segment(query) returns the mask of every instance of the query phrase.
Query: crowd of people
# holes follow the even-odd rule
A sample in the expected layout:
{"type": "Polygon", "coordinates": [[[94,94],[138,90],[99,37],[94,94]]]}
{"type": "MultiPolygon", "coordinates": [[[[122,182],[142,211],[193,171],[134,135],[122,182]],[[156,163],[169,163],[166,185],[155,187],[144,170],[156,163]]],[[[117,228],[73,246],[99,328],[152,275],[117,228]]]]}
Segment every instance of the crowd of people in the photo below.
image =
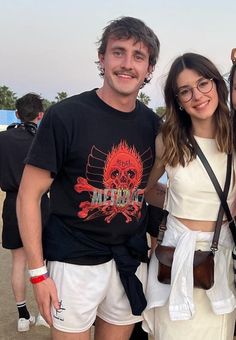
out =
{"type": "Polygon", "coordinates": [[[213,62],[198,53],[186,53],[174,59],[167,76],[164,91],[166,110],[162,119],[137,99],[139,90],[150,81],[159,55],[160,43],[155,33],[141,20],[131,17],[122,17],[110,22],[104,29],[98,48],[98,68],[104,82],[101,87],[71,97],[51,106],[44,115],[41,98],[37,95],[30,93],[16,101],[16,113],[21,122],[9,126],[7,130],[0,133],[0,188],[7,193],[3,208],[3,247],[12,250],[12,286],[19,314],[18,331],[27,331],[35,320],[26,307],[25,284],[25,272],[27,267],[39,310],[37,323],[50,327],[52,340],[90,340],[91,326],[95,325],[94,340],[146,340],[150,334],[155,340],[187,340],[233,340],[236,312],[234,254],[236,230],[234,220],[228,216],[236,213],[236,135],[236,49],[232,50],[231,58],[233,65],[229,76],[230,108],[228,104],[228,86],[213,62]],[[167,186],[157,182],[167,172],[167,186]],[[213,184],[211,172],[217,178],[213,184]]]}

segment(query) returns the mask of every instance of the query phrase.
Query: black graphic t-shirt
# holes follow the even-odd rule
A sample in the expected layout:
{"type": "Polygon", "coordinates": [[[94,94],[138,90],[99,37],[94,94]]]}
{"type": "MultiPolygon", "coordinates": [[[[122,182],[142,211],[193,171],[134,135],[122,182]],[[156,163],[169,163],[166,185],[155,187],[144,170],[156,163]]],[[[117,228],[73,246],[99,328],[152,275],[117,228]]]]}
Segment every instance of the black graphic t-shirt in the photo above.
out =
{"type": "Polygon", "coordinates": [[[19,186],[23,171],[24,167],[24,160],[26,156],[30,146],[33,140],[34,136],[25,129],[20,127],[18,128],[10,128],[0,133],[0,187],[2,191],[9,192],[18,192],[19,186]]]}
{"type": "Polygon", "coordinates": [[[54,179],[50,192],[52,223],[47,227],[52,229],[53,215],[62,222],[72,239],[78,229],[94,240],[109,245],[123,244],[132,235],[144,233],[146,226],[146,204],[144,204],[144,191],[154,159],[155,138],[159,125],[159,119],[153,112],[140,102],[136,101],[136,108],[131,112],[121,112],[112,108],[106,104],[97,96],[96,91],[92,90],[72,97],[52,106],[45,115],[39,129],[27,159],[27,163],[50,171],[54,179]]]}
{"type": "MultiPolygon", "coordinates": [[[[24,124],[19,124],[15,123],[10,125],[6,130],[0,132],[0,189],[7,193],[4,201],[2,214],[4,231],[3,235],[3,246],[7,248],[12,247],[20,246],[20,244],[13,243],[20,238],[16,213],[16,200],[19,187],[24,167],[24,160],[36,133],[37,125],[31,122],[24,124]],[[32,130],[28,131],[28,126],[32,130]]],[[[47,194],[42,197],[41,207],[43,223],[46,221],[48,216],[49,202],[47,194]]]]}

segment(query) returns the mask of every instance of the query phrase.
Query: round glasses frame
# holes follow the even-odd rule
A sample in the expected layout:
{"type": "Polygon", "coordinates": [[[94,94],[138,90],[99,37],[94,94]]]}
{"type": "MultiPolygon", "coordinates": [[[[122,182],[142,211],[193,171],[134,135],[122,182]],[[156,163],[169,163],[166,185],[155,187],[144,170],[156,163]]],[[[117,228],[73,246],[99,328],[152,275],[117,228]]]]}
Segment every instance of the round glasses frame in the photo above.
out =
{"type": "Polygon", "coordinates": [[[183,98],[183,94],[181,97],[180,92],[182,91],[179,91],[176,95],[181,102],[186,103],[190,101],[193,97],[195,87],[201,93],[205,94],[210,92],[212,90],[213,86],[213,78],[209,79],[200,80],[197,85],[198,86],[192,87],[186,87],[186,90],[190,92],[186,93],[186,96],[190,96],[189,97],[187,100],[183,98]],[[209,81],[209,89],[208,86],[206,90],[201,89],[200,86],[203,81],[209,81]]]}

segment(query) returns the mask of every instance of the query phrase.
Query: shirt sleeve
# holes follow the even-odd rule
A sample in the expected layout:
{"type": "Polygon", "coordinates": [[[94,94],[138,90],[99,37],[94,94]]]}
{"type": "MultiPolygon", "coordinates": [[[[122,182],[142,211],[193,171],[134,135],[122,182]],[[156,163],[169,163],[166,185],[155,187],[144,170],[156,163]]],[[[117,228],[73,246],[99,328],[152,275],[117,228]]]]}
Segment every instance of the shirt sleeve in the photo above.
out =
{"type": "Polygon", "coordinates": [[[59,172],[62,166],[66,159],[68,152],[69,140],[68,125],[67,128],[62,115],[58,114],[58,106],[54,105],[46,112],[44,117],[39,127],[36,135],[29,151],[25,160],[25,163],[50,171],[53,177],[59,172]]]}
{"type": "Polygon", "coordinates": [[[156,237],[157,237],[159,229],[159,225],[160,225],[164,216],[164,210],[161,208],[153,206],[149,204],[148,207],[148,220],[147,231],[151,236],[156,237]]]}

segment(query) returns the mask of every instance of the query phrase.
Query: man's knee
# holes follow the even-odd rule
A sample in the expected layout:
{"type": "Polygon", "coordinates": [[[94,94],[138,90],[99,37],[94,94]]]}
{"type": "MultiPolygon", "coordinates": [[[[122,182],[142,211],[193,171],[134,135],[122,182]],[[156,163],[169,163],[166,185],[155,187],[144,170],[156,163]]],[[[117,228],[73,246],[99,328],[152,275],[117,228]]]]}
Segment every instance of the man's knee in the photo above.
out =
{"type": "Polygon", "coordinates": [[[95,340],[111,340],[109,339],[116,340],[129,340],[133,330],[134,326],[133,324],[131,325],[117,325],[111,324],[105,321],[98,317],[97,318],[95,324],[95,340]]]}
{"type": "Polygon", "coordinates": [[[51,331],[52,339],[53,340],[89,340],[90,338],[90,330],[84,332],[78,333],[71,333],[60,331],[52,327],[51,331]]]}

